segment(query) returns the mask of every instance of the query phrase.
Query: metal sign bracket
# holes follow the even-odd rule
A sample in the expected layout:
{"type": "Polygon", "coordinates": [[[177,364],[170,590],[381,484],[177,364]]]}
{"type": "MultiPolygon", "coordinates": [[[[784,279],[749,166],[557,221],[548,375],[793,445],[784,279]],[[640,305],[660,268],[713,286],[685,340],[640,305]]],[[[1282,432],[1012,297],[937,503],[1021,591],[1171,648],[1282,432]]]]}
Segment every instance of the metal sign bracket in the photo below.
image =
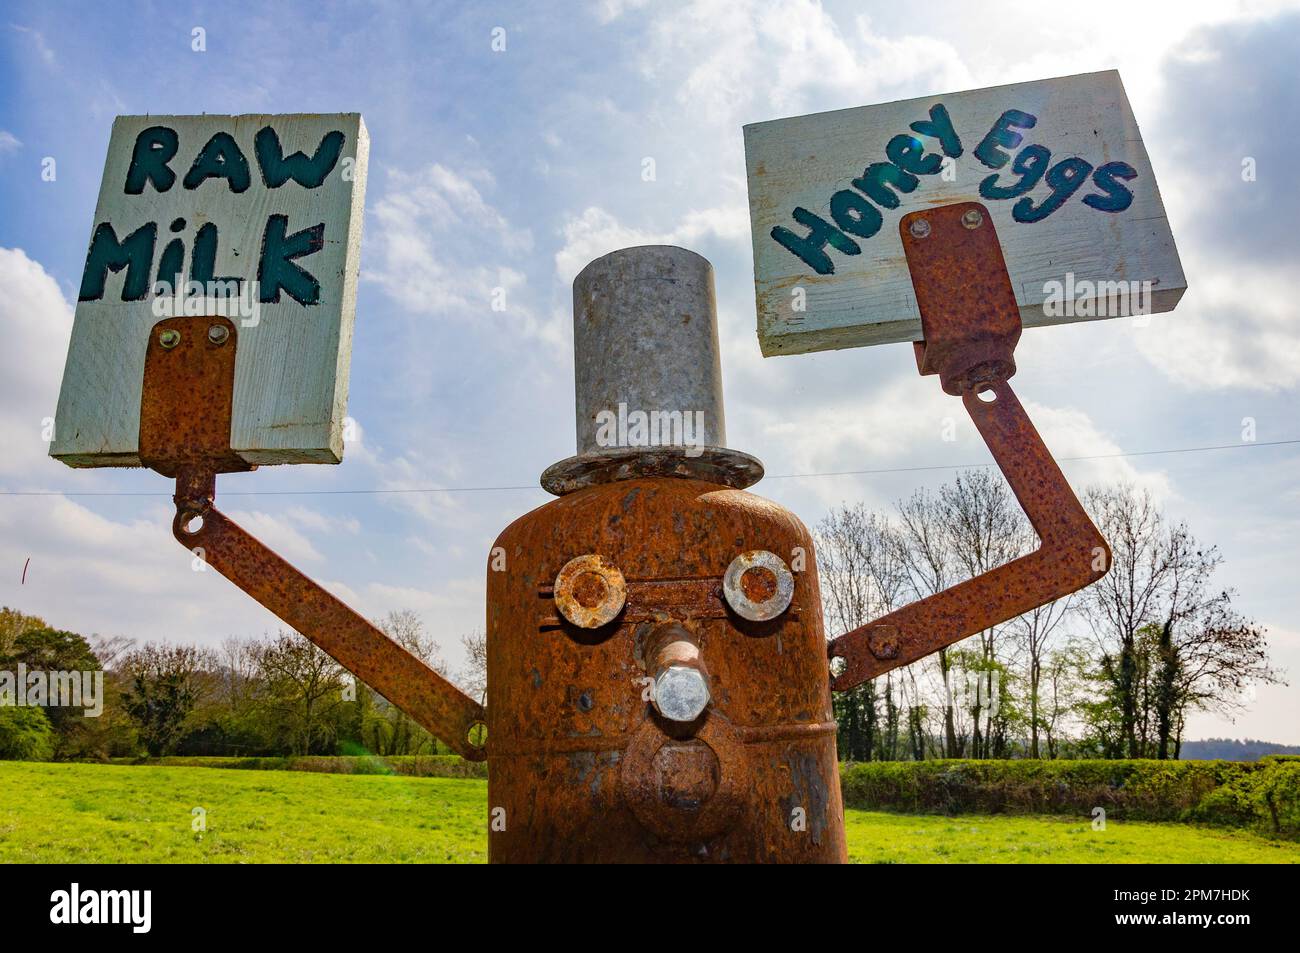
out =
{"type": "Polygon", "coordinates": [[[144,465],[176,480],[174,535],[180,543],[297,631],[469,761],[485,760],[485,709],[403,647],[229,519],[214,506],[218,473],[254,470],[230,448],[230,427],[238,328],[225,317],[190,317],[165,318],[153,327],[147,347],[141,399],[139,456],[144,465]]]}
{"type": "Polygon", "coordinates": [[[1111,550],[1077,499],[1007,381],[1015,372],[1014,349],[1021,333],[1021,319],[998,238],[986,207],[969,201],[910,213],[900,220],[901,237],[921,317],[924,340],[913,345],[921,375],[938,374],[944,392],[959,397],[1041,541],[1038,549],[1009,563],[906,606],[828,642],[829,657],[842,659],[845,667],[832,677],[831,688],[842,692],[1100,580],[1111,566],[1111,550]]]}

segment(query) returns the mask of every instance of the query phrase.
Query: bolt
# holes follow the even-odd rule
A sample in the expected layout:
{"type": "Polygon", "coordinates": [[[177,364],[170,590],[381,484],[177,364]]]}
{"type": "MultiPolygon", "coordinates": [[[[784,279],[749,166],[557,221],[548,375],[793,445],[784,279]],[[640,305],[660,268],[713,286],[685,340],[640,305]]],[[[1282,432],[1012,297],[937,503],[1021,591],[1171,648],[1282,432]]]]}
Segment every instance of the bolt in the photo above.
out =
{"type": "Polygon", "coordinates": [[[978,228],[982,225],[984,219],[982,213],[977,209],[970,209],[963,214],[961,221],[965,227],[972,230],[978,228]]]}
{"type": "Polygon", "coordinates": [[[164,329],[159,334],[158,340],[161,347],[165,349],[171,349],[177,346],[181,340],[181,336],[179,331],[172,329],[164,329]]]}
{"type": "Polygon", "coordinates": [[[224,344],[229,337],[229,329],[225,325],[215,324],[208,328],[208,338],[211,343],[218,346],[224,344]]]}
{"type": "Polygon", "coordinates": [[[899,654],[900,644],[899,634],[897,628],[891,625],[876,625],[869,630],[868,641],[868,648],[878,660],[888,660],[897,658],[899,654]]]}
{"type": "Polygon", "coordinates": [[[930,233],[931,227],[928,221],[923,218],[916,218],[910,223],[909,230],[913,237],[920,239],[926,238],[930,233]]]}
{"type": "Polygon", "coordinates": [[[654,703],[660,714],[670,720],[680,722],[692,722],[698,718],[710,702],[710,695],[706,677],[700,669],[683,664],[674,664],[662,669],[655,680],[654,703]]]}
{"type": "Polygon", "coordinates": [[[654,678],[653,705],[664,718],[678,722],[692,722],[699,718],[711,700],[707,669],[702,659],[696,636],[678,622],[667,622],[657,626],[645,637],[646,669],[654,678]]]}

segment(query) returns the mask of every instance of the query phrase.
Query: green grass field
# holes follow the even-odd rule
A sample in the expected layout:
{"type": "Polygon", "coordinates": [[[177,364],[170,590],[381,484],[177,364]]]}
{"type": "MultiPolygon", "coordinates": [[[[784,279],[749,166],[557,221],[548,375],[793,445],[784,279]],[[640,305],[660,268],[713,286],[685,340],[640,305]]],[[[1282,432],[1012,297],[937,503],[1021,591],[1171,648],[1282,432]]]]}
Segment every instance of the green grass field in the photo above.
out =
{"type": "MultiPolygon", "coordinates": [[[[479,780],[189,768],[0,762],[0,862],[483,862],[486,858],[486,783],[479,780]],[[203,808],[206,831],[192,831],[194,807],[203,808]]],[[[1093,831],[1089,820],[1014,816],[914,816],[847,811],[849,853],[853,862],[1052,863],[1197,862],[1218,863],[1300,863],[1300,844],[1270,841],[1253,835],[1175,824],[1111,821],[1105,831],[1093,831]]]]}

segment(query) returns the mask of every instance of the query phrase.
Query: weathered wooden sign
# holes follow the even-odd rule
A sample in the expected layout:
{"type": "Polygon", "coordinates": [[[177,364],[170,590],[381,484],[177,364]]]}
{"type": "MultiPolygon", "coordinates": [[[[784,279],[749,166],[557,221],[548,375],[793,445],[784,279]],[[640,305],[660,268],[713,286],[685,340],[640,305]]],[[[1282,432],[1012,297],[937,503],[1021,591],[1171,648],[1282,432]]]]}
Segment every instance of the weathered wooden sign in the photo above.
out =
{"type": "Polygon", "coordinates": [[[72,466],[138,466],[142,377],[150,331],[158,321],[179,315],[224,316],[234,324],[239,342],[234,368],[230,447],[248,464],[341,461],[369,138],[359,113],[330,115],[122,116],[114,124],[79,293],[50,454],[72,466]]]}
{"type": "Polygon", "coordinates": [[[1186,289],[1185,279],[1154,176],[1118,72],[1104,71],[751,124],[744,128],[754,257],[759,340],[765,356],[921,339],[920,318],[898,232],[898,219],[911,211],[963,201],[983,202],[994,219],[1025,327],[1172,310],[1186,289]]]}

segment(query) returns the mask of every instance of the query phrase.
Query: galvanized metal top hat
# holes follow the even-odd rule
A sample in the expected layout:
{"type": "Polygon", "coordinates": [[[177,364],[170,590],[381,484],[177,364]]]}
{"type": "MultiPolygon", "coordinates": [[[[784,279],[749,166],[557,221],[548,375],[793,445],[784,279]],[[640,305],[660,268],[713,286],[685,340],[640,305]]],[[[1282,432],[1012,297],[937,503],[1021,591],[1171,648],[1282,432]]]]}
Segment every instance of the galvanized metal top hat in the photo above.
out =
{"type": "Polygon", "coordinates": [[[699,479],[737,488],[749,487],[763,477],[763,465],[753,456],[727,448],[712,266],[703,256],[675,246],[641,246],[615,251],[588,264],[574,281],[574,330],[577,454],[544,470],[540,485],[559,496],[587,486],[631,478],[671,476],[699,479]]]}

